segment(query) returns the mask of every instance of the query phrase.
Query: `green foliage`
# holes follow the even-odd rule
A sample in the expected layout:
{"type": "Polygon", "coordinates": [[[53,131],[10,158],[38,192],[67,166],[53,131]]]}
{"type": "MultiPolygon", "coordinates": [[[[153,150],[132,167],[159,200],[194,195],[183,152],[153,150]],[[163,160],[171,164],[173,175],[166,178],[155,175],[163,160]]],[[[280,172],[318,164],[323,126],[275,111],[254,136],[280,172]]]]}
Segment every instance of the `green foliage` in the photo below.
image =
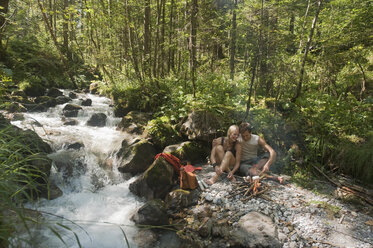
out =
{"type": "Polygon", "coordinates": [[[148,122],[148,124],[146,127],[147,132],[150,134],[154,143],[155,144],[162,148],[168,145],[177,143],[182,140],[181,139],[180,135],[179,135],[174,126],[170,123],[170,119],[168,117],[164,116],[163,117],[159,117],[148,122]]]}
{"type": "Polygon", "coordinates": [[[328,164],[329,167],[342,167],[344,171],[351,173],[359,178],[367,181],[372,178],[372,170],[370,165],[373,151],[368,148],[371,143],[370,133],[372,129],[373,118],[371,104],[364,102],[358,101],[352,94],[348,94],[344,97],[336,98],[331,95],[313,92],[312,94],[307,94],[297,101],[295,115],[290,118],[299,121],[298,125],[302,126],[308,151],[307,155],[307,159],[311,161],[315,161],[322,164],[328,164]],[[361,156],[354,156],[354,160],[346,158],[354,153],[361,156]],[[366,145],[359,144],[367,139],[366,145]]]}
{"type": "Polygon", "coordinates": [[[356,140],[357,137],[349,137],[353,140],[349,142],[344,142],[338,146],[339,153],[332,157],[339,163],[341,171],[354,177],[362,180],[367,183],[373,182],[373,166],[372,168],[373,160],[373,154],[372,150],[373,144],[373,134],[371,131],[366,141],[356,140]],[[351,142],[355,140],[355,142],[351,142]]]}
{"type": "Polygon", "coordinates": [[[52,53],[41,46],[36,36],[29,36],[21,40],[12,40],[9,42],[8,57],[9,62],[8,62],[13,70],[13,80],[16,82],[22,82],[23,80],[27,80],[33,85],[32,83],[37,82],[36,87],[40,85],[44,88],[49,87],[57,87],[66,88],[71,86],[61,63],[57,55],[52,53]]]}
{"type": "Polygon", "coordinates": [[[2,129],[0,132],[0,214],[0,240],[6,241],[12,235],[16,225],[27,225],[26,222],[27,217],[23,213],[19,207],[22,202],[26,199],[32,202],[32,192],[36,191],[40,181],[45,176],[39,169],[32,165],[32,160],[37,159],[37,154],[34,154],[29,145],[23,142],[8,129],[2,129]],[[13,220],[9,222],[8,218],[3,217],[7,212],[14,213],[13,220]]]}
{"type": "Polygon", "coordinates": [[[44,95],[46,91],[46,88],[40,78],[36,76],[31,76],[27,78],[26,78],[22,81],[19,84],[19,89],[25,92],[27,96],[35,97],[44,95]]]}

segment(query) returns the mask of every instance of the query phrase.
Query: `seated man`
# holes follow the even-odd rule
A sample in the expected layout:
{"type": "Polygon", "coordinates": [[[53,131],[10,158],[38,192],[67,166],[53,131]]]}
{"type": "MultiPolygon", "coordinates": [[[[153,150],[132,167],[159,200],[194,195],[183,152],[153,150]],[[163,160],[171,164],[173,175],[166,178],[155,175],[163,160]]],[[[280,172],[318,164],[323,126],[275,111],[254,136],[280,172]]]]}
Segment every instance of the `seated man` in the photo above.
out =
{"type": "MultiPolygon", "coordinates": [[[[244,176],[258,176],[267,172],[268,172],[271,165],[276,159],[276,153],[271,146],[266,143],[265,140],[257,135],[250,133],[252,132],[252,128],[250,124],[246,122],[240,124],[239,128],[241,136],[241,159],[239,172],[244,176]],[[267,151],[265,154],[259,157],[257,154],[259,146],[260,146],[267,151]]],[[[283,178],[281,177],[266,176],[267,178],[283,183],[283,178]]]]}

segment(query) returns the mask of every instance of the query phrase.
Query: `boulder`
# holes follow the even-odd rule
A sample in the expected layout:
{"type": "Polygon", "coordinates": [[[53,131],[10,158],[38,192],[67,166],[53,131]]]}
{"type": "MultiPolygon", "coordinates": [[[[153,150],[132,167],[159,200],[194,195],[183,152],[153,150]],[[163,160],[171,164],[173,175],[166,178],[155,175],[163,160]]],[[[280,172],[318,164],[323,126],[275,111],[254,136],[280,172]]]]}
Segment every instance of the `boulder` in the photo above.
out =
{"type": "Polygon", "coordinates": [[[64,119],[63,121],[63,125],[72,125],[70,126],[78,125],[78,121],[74,119],[64,119]]]}
{"type": "Polygon", "coordinates": [[[136,111],[132,111],[122,118],[121,122],[117,126],[119,130],[122,130],[131,133],[142,134],[149,120],[151,119],[152,115],[149,113],[140,112],[136,111]]]}
{"type": "Polygon", "coordinates": [[[82,107],[78,105],[74,104],[66,104],[64,108],[63,109],[63,115],[66,117],[77,117],[78,113],[78,111],[82,109],[82,107]]]}
{"type": "Polygon", "coordinates": [[[205,159],[209,154],[209,148],[197,142],[193,141],[188,141],[168,146],[162,151],[165,153],[170,153],[175,156],[179,158],[182,161],[188,161],[194,164],[205,160],[205,159]]]}
{"type": "Polygon", "coordinates": [[[69,92],[68,96],[72,99],[76,99],[77,98],[77,94],[74,92],[69,92]]]}
{"type": "Polygon", "coordinates": [[[63,107],[63,111],[74,110],[81,110],[82,108],[81,106],[74,104],[66,104],[64,108],[63,107]]]}
{"type": "Polygon", "coordinates": [[[84,147],[84,144],[79,142],[74,142],[76,143],[68,144],[67,145],[67,149],[71,149],[78,150],[83,147],[84,147]]]}
{"type": "Polygon", "coordinates": [[[136,224],[145,225],[158,226],[167,225],[169,224],[168,217],[165,206],[163,201],[159,199],[156,199],[149,201],[139,208],[136,212],[131,218],[131,220],[135,222],[136,224]]]}
{"type": "Polygon", "coordinates": [[[241,247],[282,247],[282,246],[278,239],[277,234],[277,229],[271,218],[258,212],[249,212],[249,213],[241,217],[238,223],[238,227],[231,234],[231,238],[237,242],[235,243],[241,247]]]}
{"type": "Polygon", "coordinates": [[[56,101],[58,105],[67,103],[67,102],[71,101],[71,98],[66,96],[58,96],[57,98],[56,96],[56,101]]]}
{"type": "Polygon", "coordinates": [[[57,105],[57,101],[54,97],[46,96],[40,96],[36,98],[35,99],[35,103],[36,103],[45,107],[45,108],[54,107],[57,105]]]}
{"type": "Polygon", "coordinates": [[[107,117],[106,114],[102,113],[94,113],[87,122],[86,124],[89,126],[91,126],[102,127],[106,125],[106,121],[107,117]]]}
{"type": "MultiPolygon", "coordinates": [[[[21,154],[22,157],[27,158],[27,163],[22,163],[20,160],[19,166],[21,166],[25,169],[31,169],[33,173],[29,173],[35,180],[37,183],[36,191],[39,193],[43,192],[47,192],[47,188],[52,162],[50,158],[49,159],[47,155],[52,152],[51,147],[46,143],[34,132],[30,130],[23,130],[10,124],[1,114],[0,117],[0,132],[6,132],[8,136],[3,136],[5,142],[16,142],[20,144],[20,148],[21,147],[25,148],[18,151],[17,150],[17,154],[21,154]]],[[[20,181],[26,180],[26,181],[31,179],[21,178],[20,177],[20,181]]]]}
{"type": "Polygon", "coordinates": [[[130,191],[136,195],[143,197],[149,200],[157,198],[164,199],[172,187],[173,183],[174,169],[163,157],[160,157],[153,162],[153,163],[139,178],[129,185],[130,191]]]}
{"type": "Polygon", "coordinates": [[[50,89],[49,89],[46,95],[51,97],[55,97],[62,96],[63,94],[63,92],[56,88],[52,88],[50,89]]]}
{"type": "Polygon", "coordinates": [[[128,173],[135,174],[144,172],[151,164],[154,160],[155,154],[156,156],[156,151],[152,143],[151,143],[146,140],[141,140],[126,147],[128,143],[124,142],[122,144],[122,149],[117,153],[123,158],[121,162],[118,167],[118,170],[123,173],[128,173]]]}
{"type": "Polygon", "coordinates": [[[217,136],[218,131],[221,127],[220,123],[223,123],[217,115],[207,111],[194,111],[189,114],[186,120],[181,124],[180,131],[183,135],[187,136],[189,140],[198,140],[210,142],[213,138],[217,136]]]}
{"type": "Polygon", "coordinates": [[[198,202],[199,194],[197,190],[193,190],[191,191],[180,189],[176,189],[171,192],[167,195],[165,200],[166,206],[166,208],[172,210],[176,210],[184,208],[192,205],[196,205],[198,202]]]}
{"type": "Polygon", "coordinates": [[[89,99],[82,99],[81,105],[84,106],[91,106],[92,104],[92,100],[88,98],[89,99]]]}

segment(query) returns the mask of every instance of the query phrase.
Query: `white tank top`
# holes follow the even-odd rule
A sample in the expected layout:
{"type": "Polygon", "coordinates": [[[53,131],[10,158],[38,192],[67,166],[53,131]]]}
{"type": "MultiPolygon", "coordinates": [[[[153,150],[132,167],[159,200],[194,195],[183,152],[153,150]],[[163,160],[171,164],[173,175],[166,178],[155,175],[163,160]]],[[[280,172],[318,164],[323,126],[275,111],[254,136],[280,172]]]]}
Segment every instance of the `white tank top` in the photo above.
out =
{"type": "Polygon", "coordinates": [[[241,160],[242,161],[250,159],[255,158],[257,157],[258,147],[259,136],[254,134],[251,134],[251,137],[249,141],[245,141],[241,138],[242,153],[241,160]]]}

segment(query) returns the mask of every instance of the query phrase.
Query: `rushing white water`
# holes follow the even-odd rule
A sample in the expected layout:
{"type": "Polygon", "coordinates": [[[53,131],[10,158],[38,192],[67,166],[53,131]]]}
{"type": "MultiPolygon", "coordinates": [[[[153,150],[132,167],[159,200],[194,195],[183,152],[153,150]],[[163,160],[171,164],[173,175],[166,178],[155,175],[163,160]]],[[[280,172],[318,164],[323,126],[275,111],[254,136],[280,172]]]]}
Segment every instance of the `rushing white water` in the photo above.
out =
{"type": "MultiPolygon", "coordinates": [[[[117,171],[117,161],[113,153],[120,148],[122,140],[127,138],[125,133],[116,130],[116,124],[121,120],[114,117],[110,104],[110,99],[90,94],[78,94],[78,98],[69,103],[80,104],[82,98],[91,98],[92,106],[82,106],[84,110],[79,110],[78,117],[73,118],[80,122],[75,126],[63,126],[62,109],[67,104],[59,105],[41,113],[25,113],[25,120],[11,122],[15,125],[24,129],[34,129],[38,135],[47,141],[55,152],[49,156],[54,160],[71,165],[75,168],[68,173],[64,170],[57,169],[59,166],[53,166],[50,177],[63,192],[62,196],[54,200],[41,199],[38,203],[28,205],[28,207],[42,211],[47,224],[40,225],[40,228],[32,229],[33,243],[28,246],[35,247],[77,247],[100,248],[127,247],[128,241],[131,247],[137,247],[133,239],[137,230],[129,219],[134,210],[143,203],[129,192],[128,186],[136,178],[125,179],[123,175],[117,171]],[[86,123],[93,113],[103,113],[107,115],[106,127],[95,127],[87,126],[86,123]],[[66,149],[67,145],[78,142],[85,146],[78,150],[66,149]],[[111,169],[105,168],[106,161],[110,161],[111,169]]],[[[68,91],[64,91],[64,95],[68,95],[68,91]]]]}

